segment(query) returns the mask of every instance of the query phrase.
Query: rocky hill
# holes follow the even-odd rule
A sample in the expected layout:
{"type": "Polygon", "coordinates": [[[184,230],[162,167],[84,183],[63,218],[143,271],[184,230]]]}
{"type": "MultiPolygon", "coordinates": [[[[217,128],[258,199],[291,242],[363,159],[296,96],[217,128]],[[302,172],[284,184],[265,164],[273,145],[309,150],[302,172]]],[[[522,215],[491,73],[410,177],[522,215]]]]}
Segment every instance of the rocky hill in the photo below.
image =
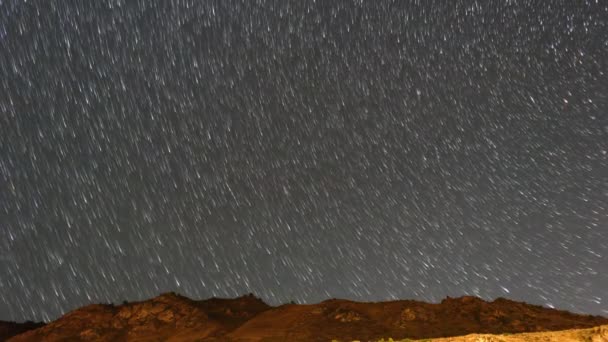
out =
{"type": "Polygon", "coordinates": [[[231,299],[212,299],[196,301],[171,293],[142,302],[126,303],[122,305],[90,305],[71,312],[45,326],[23,333],[9,341],[57,341],[70,340],[93,341],[114,341],[118,340],[147,341],[171,340],[176,341],[285,341],[378,340],[383,337],[402,338],[431,338],[464,335],[474,333],[489,333],[493,334],[547,331],[594,327],[608,323],[608,319],[596,316],[577,315],[571,313],[504,299],[488,302],[475,297],[448,298],[436,304],[413,301],[400,301],[365,303],[334,299],[311,305],[286,304],[273,308],[252,295],[231,299]]]}

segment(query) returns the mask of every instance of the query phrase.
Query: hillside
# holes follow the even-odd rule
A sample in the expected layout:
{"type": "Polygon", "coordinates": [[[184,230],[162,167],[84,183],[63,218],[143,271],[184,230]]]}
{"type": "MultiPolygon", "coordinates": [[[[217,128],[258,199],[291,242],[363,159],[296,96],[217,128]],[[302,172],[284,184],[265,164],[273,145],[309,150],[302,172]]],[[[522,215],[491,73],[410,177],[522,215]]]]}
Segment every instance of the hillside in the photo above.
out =
{"type": "Polygon", "coordinates": [[[53,341],[68,340],[113,341],[117,340],[148,341],[168,340],[179,341],[285,341],[376,340],[384,337],[403,338],[430,338],[465,335],[473,333],[492,334],[550,331],[594,327],[608,323],[608,319],[602,317],[581,315],[503,299],[488,302],[475,297],[448,298],[437,304],[406,300],[386,302],[366,303],[334,299],[311,305],[286,304],[273,308],[252,295],[229,299],[215,298],[197,301],[172,293],[168,293],[146,301],[114,305],[91,305],[75,310],[44,326],[14,337],[11,341],[53,341]]]}

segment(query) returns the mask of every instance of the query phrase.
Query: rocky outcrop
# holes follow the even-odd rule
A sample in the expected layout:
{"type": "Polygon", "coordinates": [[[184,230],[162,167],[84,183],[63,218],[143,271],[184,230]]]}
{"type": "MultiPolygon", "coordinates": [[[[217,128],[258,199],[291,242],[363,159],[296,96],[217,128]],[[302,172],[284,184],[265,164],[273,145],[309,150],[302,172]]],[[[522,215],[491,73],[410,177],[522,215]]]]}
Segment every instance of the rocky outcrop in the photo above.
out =
{"type": "Polygon", "coordinates": [[[219,321],[211,320],[206,312],[197,305],[197,303],[179,295],[168,293],[144,302],[128,303],[120,306],[108,305],[91,305],[71,312],[44,327],[22,334],[12,339],[11,341],[35,341],[42,340],[49,341],[72,340],[99,341],[132,340],[148,340],[169,339],[176,336],[184,336],[195,335],[201,338],[209,337],[222,332],[223,325],[219,321]]]}
{"type": "Polygon", "coordinates": [[[364,303],[334,299],[311,305],[287,304],[272,308],[253,295],[230,299],[213,298],[201,301],[194,301],[173,293],[168,293],[147,301],[114,305],[90,305],[74,311],[45,326],[14,337],[11,341],[61,341],[69,340],[92,341],[156,341],[160,340],[193,341],[329,341],[333,339],[344,341],[361,340],[378,340],[384,337],[401,338],[432,338],[464,335],[473,333],[494,334],[558,330],[593,327],[608,323],[608,318],[581,315],[503,299],[490,302],[474,297],[447,298],[440,303],[435,304],[413,301],[399,301],[372,303],[364,303]]]}

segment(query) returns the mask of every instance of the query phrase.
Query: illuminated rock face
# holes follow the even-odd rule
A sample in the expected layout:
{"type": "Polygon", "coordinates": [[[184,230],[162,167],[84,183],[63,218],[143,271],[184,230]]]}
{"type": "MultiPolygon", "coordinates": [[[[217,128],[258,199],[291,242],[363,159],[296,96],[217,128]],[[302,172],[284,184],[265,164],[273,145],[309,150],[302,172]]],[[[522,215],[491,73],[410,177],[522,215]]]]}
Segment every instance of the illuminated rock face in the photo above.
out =
{"type": "Polygon", "coordinates": [[[290,304],[271,307],[252,295],[231,299],[214,298],[201,301],[194,301],[173,293],[168,293],[143,302],[126,303],[122,305],[90,305],[71,312],[45,326],[14,337],[12,341],[49,341],[72,340],[99,341],[133,340],[220,341],[283,341],[378,340],[382,338],[428,338],[464,335],[475,333],[496,334],[586,328],[608,324],[608,319],[602,317],[584,316],[503,299],[487,302],[475,297],[448,298],[437,304],[412,301],[401,301],[370,303],[363,303],[334,299],[311,305],[290,304]]]}

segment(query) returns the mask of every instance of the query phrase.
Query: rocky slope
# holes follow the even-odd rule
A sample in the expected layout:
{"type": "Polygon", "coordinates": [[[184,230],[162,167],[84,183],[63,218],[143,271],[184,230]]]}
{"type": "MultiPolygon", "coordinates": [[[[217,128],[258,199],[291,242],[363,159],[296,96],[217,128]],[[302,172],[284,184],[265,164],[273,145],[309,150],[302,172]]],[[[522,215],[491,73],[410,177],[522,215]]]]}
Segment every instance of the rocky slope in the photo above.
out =
{"type": "Polygon", "coordinates": [[[134,341],[197,340],[223,335],[234,329],[261,311],[270,307],[251,295],[230,300],[220,299],[213,299],[198,302],[173,293],[167,293],[146,301],[123,304],[119,306],[98,304],[86,306],[71,312],[41,328],[14,337],[11,341],[53,341],[72,340],[95,341],[115,341],[130,340],[134,341]]]}
{"type": "Polygon", "coordinates": [[[16,336],[10,341],[58,341],[67,340],[100,341],[126,340],[135,341],[159,341],[163,340],[186,341],[286,341],[377,340],[384,337],[403,338],[429,338],[464,335],[472,333],[511,333],[586,328],[608,324],[608,318],[580,315],[503,299],[487,302],[475,297],[448,298],[437,304],[412,301],[401,301],[365,303],[334,299],[311,305],[288,304],[276,307],[270,307],[252,295],[231,299],[212,299],[196,301],[174,294],[165,294],[147,301],[118,305],[92,305],[73,311],[43,327],[16,336]]]}

